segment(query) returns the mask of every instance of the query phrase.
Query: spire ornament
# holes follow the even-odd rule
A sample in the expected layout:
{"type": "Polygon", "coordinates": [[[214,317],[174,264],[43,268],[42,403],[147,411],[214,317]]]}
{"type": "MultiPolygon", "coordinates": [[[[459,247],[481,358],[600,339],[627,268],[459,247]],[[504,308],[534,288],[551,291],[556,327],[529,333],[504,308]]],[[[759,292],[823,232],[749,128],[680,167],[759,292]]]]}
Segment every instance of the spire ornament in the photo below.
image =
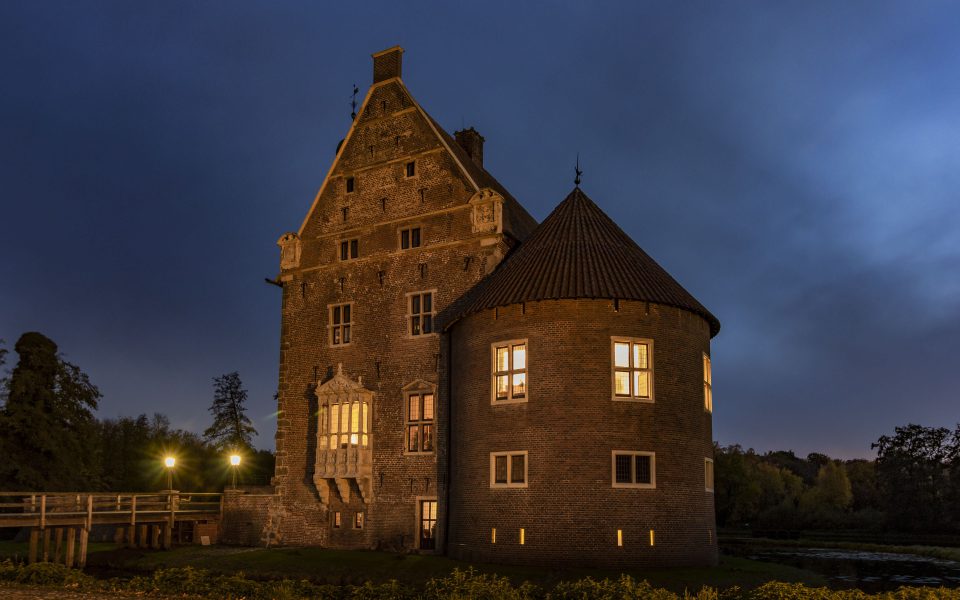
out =
{"type": "Polygon", "coordinates": [[[579,165],[579,153],[577,153],[575,171],[575,186],[578,188],[581,182],[582,171],[579,165]]]}

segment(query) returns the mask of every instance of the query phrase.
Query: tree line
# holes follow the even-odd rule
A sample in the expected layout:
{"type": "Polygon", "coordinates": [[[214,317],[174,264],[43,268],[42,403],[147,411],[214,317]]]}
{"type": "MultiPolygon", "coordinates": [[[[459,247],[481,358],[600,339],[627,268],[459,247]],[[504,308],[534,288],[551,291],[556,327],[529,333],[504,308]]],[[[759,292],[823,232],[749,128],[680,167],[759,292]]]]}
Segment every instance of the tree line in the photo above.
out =
{"type": "MultiPolygon", "coordinates": [[[[167,456],[175,456],[174,487],[185,491],[219,491],[232,479],[227,454],[236,452],[243,457],[237,477],[240,483],[267,484],[273,473],[274,459],[271,451],[254,449],[251,441],[256,432],[245,410],[247,395],[237,372],[215,378],[213,400],[210,409],[214,420],[202,435],[172,427],[168,418],[160,413],[100,420],[94,414],[103,395],[80,368],[64,360],[53,341],[39,332],[23,333],[13,348],[19,358],[9,375],[0,380],[0,491],[151,491],[166,487],[167,473],[162,459],[167,456]]],[[[0,339],[0,368],[4,365],[8,352],[0,339]]]]}
{"type": "Polygon", "coordinates": [[[960,533],[960,423],[954,430],[911,424],[895,428],[893,435],[883,435],[871,446],[877,453],[876,459],[837,460],[815,452],[802,459],[789,450],[761,453],[735,445],[715,448],[715,498],[718,527],[751,527],[755,529],[840,529],[879,530],[912,533],[960,533]]]}

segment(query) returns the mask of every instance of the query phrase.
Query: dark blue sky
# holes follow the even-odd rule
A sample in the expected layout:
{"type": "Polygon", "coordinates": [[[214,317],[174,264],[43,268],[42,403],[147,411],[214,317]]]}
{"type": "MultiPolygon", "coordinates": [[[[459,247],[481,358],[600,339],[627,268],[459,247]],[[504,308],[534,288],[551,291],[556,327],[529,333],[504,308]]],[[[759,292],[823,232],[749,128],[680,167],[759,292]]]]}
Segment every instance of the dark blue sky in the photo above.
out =
{"type": "Polygon", "coordinates": [[[10,348],[24,330],[42,330],[103,390],[101,417],[163,411],[178,426],[200,431],[207,425],[212,377],[237,369],[247,385],[260,446],[273,446],[280,290],[262,282],[278,273],[277,237],[298,228],[349,125],[349,95],[355,81],[363,94],[371,81],[371,53],[399,43],[405,48],[404,81],[421,104],[449,131],[473,124],[486,138],[485,165],[541,221],[572,188],[574,154],[580,152],[586,192],[721,320],[724,328],[714,341],[715,437],[723,444],[868,457],[870,441],[906,422],[951,426],[960,419],[957,382],[960,353],[960,6],[950,2],[678,2],[454,3],[186,2],[23,2],[0,4],[0,334],[10,348]]]}

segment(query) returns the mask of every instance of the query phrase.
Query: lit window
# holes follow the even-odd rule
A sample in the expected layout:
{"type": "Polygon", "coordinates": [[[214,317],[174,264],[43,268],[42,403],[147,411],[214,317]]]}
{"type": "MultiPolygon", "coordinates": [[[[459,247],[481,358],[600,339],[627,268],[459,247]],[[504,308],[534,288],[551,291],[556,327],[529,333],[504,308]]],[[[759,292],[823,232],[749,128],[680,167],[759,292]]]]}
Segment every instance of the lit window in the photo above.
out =
{"type": "Polygon", "coordinates": [[[400,230],[400,247],[404,250],[412,248],[416,248],[421,246],[421,231],[420,227],[414,227],[400,230]]]}
{"type": "Polygon", "coordinates": [[[364,526],[364,512],[358,512],[355,514],[354,525],[354,529],[362,529],[364,526]]]}
{"type": "Polygon", "coordinates": [[[319,410],[319,426],[321,433],[319,437],[319,443],[320,447],[331,450],[360,446],[366,448],[369,444],[369,403],[365,401],[353,400],[321,406],[319,410]]]}
{"type": "Polygon", "coordinates": [[[653,365],[652,354],[653,344],[652,340],[625,338],[612,338],[612,361],[613,395],[614,399],[628,400],[653,401],[653,365]]]}
{"type": "Polygon", "coordinates": [[[420,292],[409,295],[408,308],[409,335],[414,336],[419,336],[433,333],[433,319],[434,315],[433,292],[420,292]]]}
{"type": "Polygon", "coordinates": [[[712,382],[711,361],[709,355],[703,354],[703,361],[704,385],[704,407],[707,412],[712,413],[713,408],[712,397],[712,382]]]}
{"type": "Polygon", "coordinates": [[[704,464],[705,468],[705,490],[709,492],[714,492],[714,461],[708,458],[704,458],[705,462],[704,464]]]}
{"type": "Polygon", "coordinates": [[[330,332],[329,337],[331,346],[340,346],[350,344],[351,340],[352,308],[352,304],[348,303],[347,304],[333,305],[329,307],[329,327],[330,332]]]}
{"type": "Polygon", "coordinates": [[[612,451],[612,487],[656,488],[655,463],[655,453],[636,451],[612,451]]]}
{"type": "Polygon", "coordinates": [[[434,394],[430,392],[415,392],[407,395],[407,453],[430,453],[434,451],[434,425],[435,413],[434,394]]]}
{"type": "Polygon", "coordinates": [[[339,245],[339,259],[342,261],[352,260],[358,258],[358,239],[354,239],[350,240],[342,240],[339,245]]]}
{"type": "Polygon", "coordinates": [[[405,164],[405,177],[409,178],[415,176],[416,172],[416,166],[415,161],[412,161],[405,164]]]}
{"type": "Polygon", "coordinates": [[[496,544],[496,536],[497,532],[496,528],[492,528],[491,531],[491,542],[492,544],[496,544]]]}
{"type": "Polygon", "coordinates": [[[513,451],[511,452],[498,452],[490,454],[490,486],[494,488],[523,488],[527,487],[528,476],[527,451],[513,451]]]}
{"type": "Polygon", "coordinates": [[[527,402],[527,340],[517,340],[493,344],[492,349],[493,372],[492,379],[492,403],[527,402]]]}
{"type": "Polygon", "coordinates": [[[437,500],[421,500],[419,509],[420,527],[420,531],[419,550],[434,550],[436,546],[437,503],[437,500]]]}
{"type": "Polygon", "coordinates": [[[333,514],[332,522],[332,526],[335,528],[340,528],[341,526],[341,515],[340,511],[335,511],[333,514]]]}
{"type": "Polygon", "coordinates": [[[354,177],[348,177],[346,180],[346,193],[353,193],[355,189],[355,181],[354,177]]]}

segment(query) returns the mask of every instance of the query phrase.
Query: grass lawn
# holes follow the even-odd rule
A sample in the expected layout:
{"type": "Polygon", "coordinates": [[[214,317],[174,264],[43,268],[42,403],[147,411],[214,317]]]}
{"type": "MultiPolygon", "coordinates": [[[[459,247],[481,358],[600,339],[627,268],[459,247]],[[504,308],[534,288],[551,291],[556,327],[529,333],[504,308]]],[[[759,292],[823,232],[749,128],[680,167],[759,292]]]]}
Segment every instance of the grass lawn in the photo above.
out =
{"type": "MultiPolygon", "coordinates": [[[[133,550],[118,548],[91,553],[88,559],[89,567],[102,568],[106,575],[115,575],[119,571],[150,571],[160,568],[189,566],[224,573],[242,572],[253,578],[278,578],[307,579],[322,583],[345,584],[360,584],[366,581],[382,582],[392,579],[418,586],[431,578],[448,575],[454,568],[466,569],[471,566],[484,573],[494,573],[508,577],[516,584],[526,580],[548,588],[562,580],[573,580],[590,576],[594,578],[618,578],[621,572],[586,569],[556,569],[487,564],[470,564],[440,556],[363,551],[346,551],[315,548],[253,548],[184,546],[168,551],[133,550]]],[[[734,586],[751,588],[772,580],[804,583],[813,586],[825,585],[825,580],[815,573],[787,566],[731,557],[723,557],[718,568],[687,568],[636,570],[628,573],[636,578],[648,580],[653,585],[681,592],[685,589],[696,590],[705,585],[723,588],[734,586]]]]}

